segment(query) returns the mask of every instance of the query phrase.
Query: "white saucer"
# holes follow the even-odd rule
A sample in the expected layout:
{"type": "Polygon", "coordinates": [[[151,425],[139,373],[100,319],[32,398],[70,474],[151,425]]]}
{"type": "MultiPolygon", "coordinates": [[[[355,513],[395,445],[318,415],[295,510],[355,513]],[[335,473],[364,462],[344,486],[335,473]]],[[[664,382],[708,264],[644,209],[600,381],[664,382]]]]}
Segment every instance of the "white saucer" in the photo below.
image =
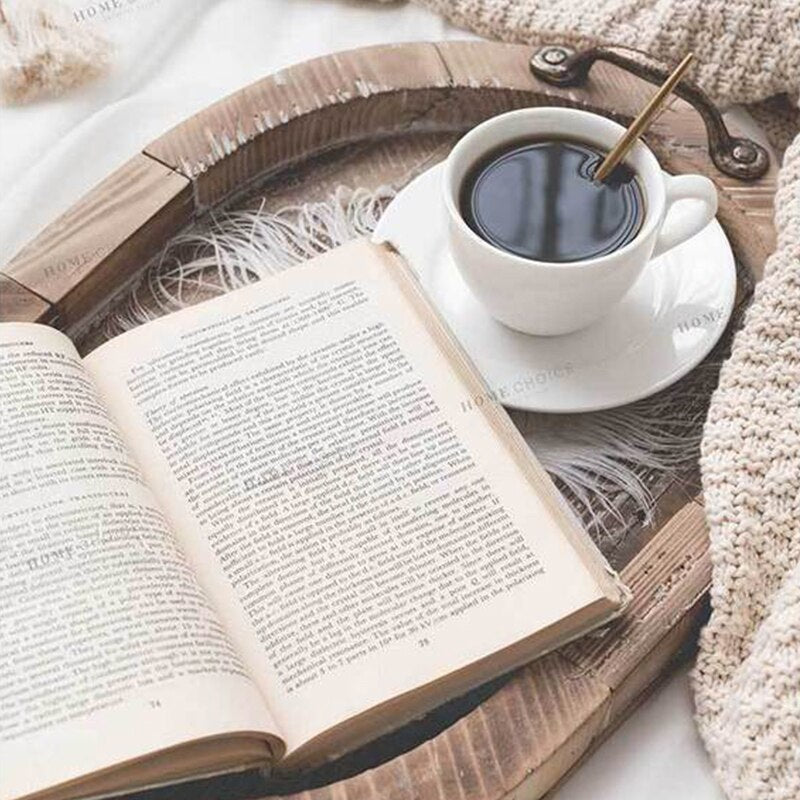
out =
{"type": "Polygon", "coordinates": [[[436,165],[415,179],[389,205],[376,228],[374,240],[391,242],[414,268],[428,294],[483,375],[496,397],[506,406],[535,411],[558,412],[582,412],[618,406],[640,399],[663,389],[685,375],[705,357],[722,334],[733,307],[736,283],[734,258],[726,236],[716,220],[687,242],[649,263],[633,287],[603,319],[582,331],[557,337],[536,337],[514,331],[491,318],[463,281],[449,253],[440,185],[440,165],[436,165]]]}

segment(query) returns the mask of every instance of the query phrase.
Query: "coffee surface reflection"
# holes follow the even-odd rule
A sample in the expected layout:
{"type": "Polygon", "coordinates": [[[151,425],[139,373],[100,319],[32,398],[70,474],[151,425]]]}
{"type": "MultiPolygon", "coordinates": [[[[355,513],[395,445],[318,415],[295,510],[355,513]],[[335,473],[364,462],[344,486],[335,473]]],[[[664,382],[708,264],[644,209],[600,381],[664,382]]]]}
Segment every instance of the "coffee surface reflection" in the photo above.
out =
{"type": "Polygon", "coordinates": [[[638,234],[645,212],[644,195],[634,172],[625,164],[619,165],[604,183],[594,182],[592,176],[606,154],[590,145],[565,139],[514,142],[488,154],[469,171],[461,187],[460,210],[466,222],[482,239],[503,250],[532,260],[559,263],[585,260],[611,253],[631,241],[638,234]]]}

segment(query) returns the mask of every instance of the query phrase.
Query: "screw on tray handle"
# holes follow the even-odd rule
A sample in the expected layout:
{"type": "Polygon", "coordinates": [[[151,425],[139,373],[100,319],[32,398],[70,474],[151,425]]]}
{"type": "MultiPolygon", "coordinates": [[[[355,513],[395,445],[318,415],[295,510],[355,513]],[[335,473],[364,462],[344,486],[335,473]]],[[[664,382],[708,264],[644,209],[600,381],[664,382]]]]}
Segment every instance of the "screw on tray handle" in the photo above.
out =
{"type": "MultiPolygon", "coordinates": [[[[753,181],[764,175],[769,166],[769,154],[763,147],[751,139],[731,136],[719,111],[704,91],[691,82],[683,81],[675,88],[674,93],[692,105],[702,117],[707,131],[709,151],[712,160],[719,170],[729,176],[746,181],[753,181]]],[[[547,45],[538,49],[530,59],[530,70],[538,78],[555,86],[576,86],[584,83],[593,64],[599,61],[604,61],[626,70],[638,77],[655,84],[662,84],[670,71],[652,63],[644,63],[620,52],[622,48],[596,47],[579,52],[565,45],[547,45]]],[[[641,59],[643,54],[632,50],[641,59]]]]}

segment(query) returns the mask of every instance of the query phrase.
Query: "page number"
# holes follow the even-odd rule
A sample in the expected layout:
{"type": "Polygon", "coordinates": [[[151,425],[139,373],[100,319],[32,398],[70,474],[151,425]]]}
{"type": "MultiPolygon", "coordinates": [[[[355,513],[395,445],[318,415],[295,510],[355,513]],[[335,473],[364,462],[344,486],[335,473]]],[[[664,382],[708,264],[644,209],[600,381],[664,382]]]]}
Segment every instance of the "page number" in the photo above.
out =
{"type": "Polygon", "coordinates": [[[417,643],[420,648],[429,646],[431,641],[427,638],[420,638],[417,643]]]}
{"type": "Polygon", "coordinates": [[[162,706],[161,701],[158,699],[152,699],[148,701],[148,704],[151,709],[161,708],[162,706]]]}

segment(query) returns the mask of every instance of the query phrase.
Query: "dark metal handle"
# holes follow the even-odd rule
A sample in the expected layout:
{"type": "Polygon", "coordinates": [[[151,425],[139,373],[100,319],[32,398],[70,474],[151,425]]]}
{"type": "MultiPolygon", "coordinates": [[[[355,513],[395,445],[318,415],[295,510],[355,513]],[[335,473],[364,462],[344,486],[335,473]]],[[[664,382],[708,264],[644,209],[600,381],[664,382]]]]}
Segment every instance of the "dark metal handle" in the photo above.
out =
{"type": "MultiPolygon", "coordinates": [[[[756,180],[765,174],[769,166],[769,154],[762,146],[749,138],[735,137],[730,134],[719,111],[703,90],[689,82],[681,81],[673,92],[692,105],[702,117],[706,128],[711,159],[718,169],[729,176],[748,181],[756,180]]],[[[655,84],[664,83],[670,71],[654,63],[644,63],[620,52],[623,48],[596,47],[581,51],[562,45],[546,45],[536,51],[530,61],[530,69],[535,76],[548,83],[559,86],[573,86],[582,84],[586,79],[591,68],[596,61],[605,61],[628,71],[636,76],[655,84]]],[[[644,54],[632,50],[641,58],[644,54]]]]}

